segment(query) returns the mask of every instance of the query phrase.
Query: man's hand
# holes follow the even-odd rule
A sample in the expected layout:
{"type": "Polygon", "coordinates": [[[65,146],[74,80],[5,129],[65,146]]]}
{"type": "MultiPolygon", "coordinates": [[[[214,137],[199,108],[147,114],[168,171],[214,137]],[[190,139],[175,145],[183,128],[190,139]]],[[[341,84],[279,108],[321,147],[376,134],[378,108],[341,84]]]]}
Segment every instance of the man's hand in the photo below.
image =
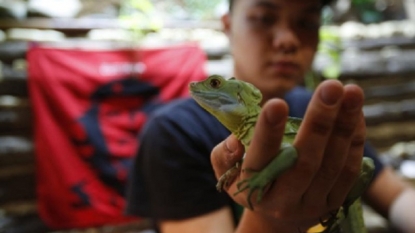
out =
{"type": "MultiPolygon", "coordinates": [[[[318,222],[318,220],[327,217],[342,204],[360,171],[365,135],[365,124],[362,112],[363,100],[363,91],[355,85],[343,86],[340,82],[331,80],[322,83],[315,92],[310,103],[294,144],[298,152],[299,157],[295,165],[276,180],[269,189],[260,203],[254,202],[254,210],[262,215],[292,223],[292,225],[306,228],[318,222]]],[[[277,99],[272,99],[265,104],[256,125],[254,136],[242,166],[254,170],[260,170],[267,165],[278,152],[284,130],[285,123],[288,113],[288,108],[284,101],[277,99]]],[[[216,146],[212,152],[211,160],[217,177],[220,176],[242,158],[244,152],[243,147],[234,136],[230,136],[223,142],[216,146]]],[[[237,181],[249,177],[249,172],[241,172],[236,180],[229,187],[227,191],[234,200],[247,207],[246,192],[234,196],[237,181]]]]}

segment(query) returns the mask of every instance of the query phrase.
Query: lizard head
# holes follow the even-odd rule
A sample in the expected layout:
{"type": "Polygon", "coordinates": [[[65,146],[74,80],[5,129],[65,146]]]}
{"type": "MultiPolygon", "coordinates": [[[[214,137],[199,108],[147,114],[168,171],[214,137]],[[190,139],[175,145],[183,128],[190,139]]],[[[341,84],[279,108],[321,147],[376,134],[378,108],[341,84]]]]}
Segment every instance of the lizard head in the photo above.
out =
{"type": "Polygon", "coordinates": [[[262,98],[261,92],[255,87],[252,84],[232,78],[230,79],[226,79],[218,75],[213,75],[202,81],[194,82],[189,84],[190,93],[197,103],[213,115],[220,121],[230,130],[232,131],[243,122],[243,120],[249,117],[253,114],[258,114],[259,108],[259,104],[262,98]]]}

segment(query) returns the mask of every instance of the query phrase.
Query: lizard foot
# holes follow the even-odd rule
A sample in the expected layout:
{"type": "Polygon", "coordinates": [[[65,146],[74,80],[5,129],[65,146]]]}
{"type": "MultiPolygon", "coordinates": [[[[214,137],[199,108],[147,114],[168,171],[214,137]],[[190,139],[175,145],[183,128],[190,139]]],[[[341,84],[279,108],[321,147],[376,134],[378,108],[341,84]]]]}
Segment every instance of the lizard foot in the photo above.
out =
{"type": "Polygon", "coordinates": [[[337,220],[337,214],[339,210],[336,210],[329,213],[330,216],[328,218],[324,219],[320,219],[319,221],[321,225],[325,227],[330,226],[337,220]]]}
{"type": "Polygon", "coordinates": [[[219,178],[217,183],[216,185],[216,189],[220,192],[222,191],[229,186],[238,175],[240,171],[240,166],[239,161],[235,166],[231,168],[227,171],[219,178]]]}
{"type": "Polygon", "coordinates": [[[342,220],[340,216],[341,214],[342,208],[338,208],[340,209],[335,210],[330,213],[330,217],[325,220],[320,220],[321,225],[325,227],[325,230],[321,233],[339,233],[343,232],[341,230],[340,223],[342,220]]]}
{"type": "Polygon", "coordinates": [[[266,190],[272,182],[272,180],[264,179],[263,175],[262,177],[262,172],[258,172],[252,171],[245,169],[245,171],[252,173],[252,176],[237,183],[238,191],[233,195],[236,195],[246,190],[249,190],[247,200],[250,209],[253,209],[253,204],[252,206],[251,198],[254,192],[258,191],[257,195],[256,200],[257,203],[261,201],[264,194],[266,190]]]}
{"type": "Polygon", "coordinates": [[[244,169],[244,171],[252,173],[252,176],[246,179],[241,181],[237,184],[238,190],[234,195],[249,189],[247,200],[250,208],[253,209],[251,198],[254,192],[257,191],[256,201],[257,203],[261,201],[263,196],[267,190],[271,185],[275,179],[281,175],[284,171],[293,166],[297,158],[297,154],[296,150],[293,146],[289,146],[281,149],[277,156],[264,168],[260,172],[247,169],[244,169]]]}

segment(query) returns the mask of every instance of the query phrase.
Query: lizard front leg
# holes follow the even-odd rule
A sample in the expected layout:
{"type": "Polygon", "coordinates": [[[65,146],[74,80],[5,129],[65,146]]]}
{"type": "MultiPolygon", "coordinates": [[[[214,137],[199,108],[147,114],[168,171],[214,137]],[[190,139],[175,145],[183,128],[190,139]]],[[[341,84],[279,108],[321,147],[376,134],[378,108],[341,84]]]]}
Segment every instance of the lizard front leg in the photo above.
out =
{"type": "Polygon", "coordinates": [[[260,202],[264,194],[266,188],[279,176],[285,171],[289,168],[292,167],[298,157],[296,149],[292,146],[288,146],[281,149],[279,153],[265,168],[258,172],[252,171],[245,169],[245,171],[252,172],[252,176],[239,182],[237,185],[239,190],[234,194],[236,195],[243,191],[248,190],[248,194],[247,201],[251,209],[254,209],[251,201],[251,197],[254,192],[258,191],[256,201],[260,202]]]}
{"type": "Polygon", "coordinates": [[[233,167],[228,170],[219,178],[217,183],[216,185],[216,189],[221,192],[223,189],[228,187],[236,178],[239,174],[241,169],[241,165],[242,161],[238,161],[233,167]]]}

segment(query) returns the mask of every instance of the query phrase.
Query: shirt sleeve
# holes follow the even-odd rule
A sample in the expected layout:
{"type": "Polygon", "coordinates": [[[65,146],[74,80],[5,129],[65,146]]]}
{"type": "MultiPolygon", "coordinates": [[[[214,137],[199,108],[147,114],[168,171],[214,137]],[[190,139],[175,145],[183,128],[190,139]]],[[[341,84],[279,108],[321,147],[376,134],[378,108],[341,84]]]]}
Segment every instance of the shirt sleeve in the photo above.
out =
{"type": "MultiPolygon", "coordinates": [[[[197,117],[178,116],[173,118],[161,115],[151,119],[146,126],[140,138],[141,144],[130,174],[130,182],[127,192],[127,213],[129,214],[158,219],[181,219],[193,217],[213,211],[229,204],[229,197],[224,193],[220,193],[215,189],[216,179],[210,161],[210,151],[219,141],[211,140],[210,131],[206,129],[206,125],[199,121],[197,117]]],[[[213,124],[213,128],[218,127],[213,124]]]]}
{"type": "Polygon", "coordinates": [[[381,172],[384,167],[384,165],[380,160],[374,148],[367,142],[366,143],[364,147],[364,156],[367,157],[372,158],[373,162],[374,160],[375,169],[373,177],[376,178],[380,172],[381,172]]]}

